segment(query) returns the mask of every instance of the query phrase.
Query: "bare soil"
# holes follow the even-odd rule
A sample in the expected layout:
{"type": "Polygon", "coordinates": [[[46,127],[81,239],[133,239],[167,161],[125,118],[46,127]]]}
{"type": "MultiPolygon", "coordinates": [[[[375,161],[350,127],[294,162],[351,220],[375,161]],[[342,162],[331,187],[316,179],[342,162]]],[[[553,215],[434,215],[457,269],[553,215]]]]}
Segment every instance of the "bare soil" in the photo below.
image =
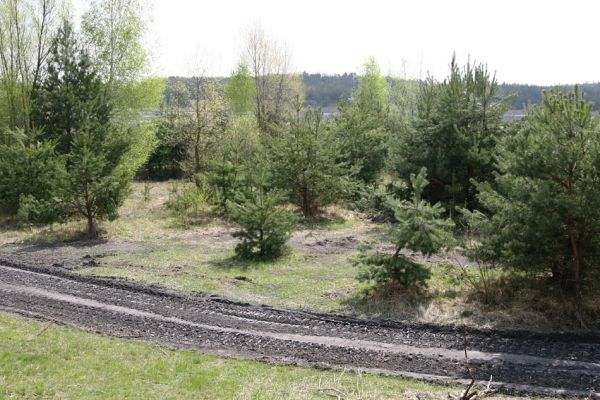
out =
{"type": "MultiPolygon", "coordinates": [[[[193,348],[212,353],[227,354],[280,363],[289,363],[334,368],[355,368],[395,375],[409,376],[440,382],[463,382],[468,378],[464,364],[464,342],[466,337],[471,368],[477,380],[487,383],[491,378],[493,386],[508,392],[524,392],[551,395],[600,397],[600,332],[547,334],[524,331],[488,330],[412,323],[400,321],[361,319],[343,316],[284,309],[233,302],[216,296],[173,292],[160,287],[119,280],[76,275],[64,268],[52,267],[53,260],[41,259],[24,263],[5,255],[0,260],[0,310],[68,324],[112,336],[133,338],[186,348],[193,348]]],[[[98,257],[78,253],[81,262],[91,262],[98,257]]]]}

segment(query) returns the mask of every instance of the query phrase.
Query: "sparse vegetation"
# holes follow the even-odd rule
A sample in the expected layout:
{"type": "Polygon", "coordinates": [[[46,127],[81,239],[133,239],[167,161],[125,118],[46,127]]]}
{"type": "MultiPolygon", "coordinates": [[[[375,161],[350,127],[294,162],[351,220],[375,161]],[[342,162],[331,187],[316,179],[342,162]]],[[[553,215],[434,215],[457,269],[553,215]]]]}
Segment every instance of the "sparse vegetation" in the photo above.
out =
{"type": "Polygon", "coordinates": [[[203,187],[191,186],[188,185],[181,190],[177,187],[173,189],[172,196],[165,204],[166,209],[170,211],[172,215],[182,226],[186,226],[198,220],[199,217],[210,214],[210,205],[209,201],[210,195],[203,187]]]}

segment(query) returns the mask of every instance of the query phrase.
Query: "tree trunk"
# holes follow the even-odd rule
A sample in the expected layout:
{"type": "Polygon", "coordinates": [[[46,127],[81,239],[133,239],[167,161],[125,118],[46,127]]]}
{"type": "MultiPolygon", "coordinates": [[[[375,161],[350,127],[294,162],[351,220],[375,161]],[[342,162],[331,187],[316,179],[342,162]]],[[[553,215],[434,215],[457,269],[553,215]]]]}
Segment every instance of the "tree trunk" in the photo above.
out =
{"type": "Polygon", "coordinates": [[[88,213],[87,219],[88,233],[88,237],[91,239],[97,238],[98,236],[97,222],[93,215],[89,214],[88,213]]]}
{"type": "Polygon", "coordinates": [[[197,133],[196,144],[195,142],[194,151],[194,181],[197,188],[201,188],[201,181],[199,176],[200,170],[200,135],[201,134],[197,133]]]}
{"type": "Polygon", "coordinates": [[[264,257],[265,253],[264,233],[262,229],[261,228],[259,231],[259,254],[261,258],[264,257]]]}
{"type": "Polygon", "coordinates": [[[302,210],[304,217],[308,219],[312,217],[310,203],[308,192],[308,188],[303,188],[302,191],[302,210]]]}
{"type": "Polygon", "coordinates": [[[582,266],[582,259],[580,246],[575,237],[573,233],[570,233],[570,240],[573,259],[573,273],[574,281],[575,301],[577,318],[581,326],[585,325],[584,324],[582,312],[583,305],[582,284],[581,280],[582,266]]]}

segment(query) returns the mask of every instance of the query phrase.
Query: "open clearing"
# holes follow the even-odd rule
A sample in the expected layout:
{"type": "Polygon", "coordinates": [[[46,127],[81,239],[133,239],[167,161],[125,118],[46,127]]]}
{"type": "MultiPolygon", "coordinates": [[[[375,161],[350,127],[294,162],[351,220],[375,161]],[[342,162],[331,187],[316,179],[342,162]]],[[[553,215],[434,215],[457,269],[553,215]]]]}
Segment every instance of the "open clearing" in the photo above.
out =
{"type": "MultiPolygon", "coordinates": [[[[550,302],[532,287],[511,286],[511,290],[496,294],[504,301],[481,305],[471,287],[459,278],[457,270],[446,263],[455,261],[452,255],[437,256],[421,260],[431,265],[433,274],[426,293],[407,293],[392,291],[368,292],[371,288],[355,279],[357,272],[351,261],[361,243],[374,243],[385,248],[384,226],[367,221],[362,215],[336,208],[328,210],[327,218],[323,222],[301,226],[291,239],[289,250],[283,258],[270,262],[245,262],[235,259],[233,249],[237,241],[230,235],[236,227],[226,221],[199,214],[186,226],[168,214],[164,204],[177,186],[182,187],[180,182],[151,183],[150,198],[144,201],[144,184],[137,183],[122,209],[118,220],[103,224],[105,230],[104,239],[93,242],[78,241],[78,236],[84,225],[80,223],[56,224],[42,228],[13,228],[0,231],[0,260],[71,271],[83,275],[126,278],[145,283],[159,284],[172,289],[216,294],[233,300],[284,307],[371,317],[381,317],[422,322],[464,324],[471,326],[540,329],[563,329],[571,327],[563,319],[565,302],[554,300],[550,302]]],[[[525,281],[512,277],[517,284],[525,281]]],[[[599,301],[590,295],[590,302],[599,301]]]]}

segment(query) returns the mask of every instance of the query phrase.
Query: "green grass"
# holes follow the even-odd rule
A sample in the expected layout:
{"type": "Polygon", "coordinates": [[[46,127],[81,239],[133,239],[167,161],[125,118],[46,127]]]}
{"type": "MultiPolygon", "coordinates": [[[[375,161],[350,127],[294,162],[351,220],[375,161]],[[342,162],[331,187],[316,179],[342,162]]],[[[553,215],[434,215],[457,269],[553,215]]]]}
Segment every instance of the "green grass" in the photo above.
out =
{"type": "Polygon", "coordinates": [[[416,393],[430,393],[432,398],[447,398],[447,391],[458,393],[459,389],[427,384],[419,381],[348,372],[321,371],[291,366],[274,366],[260,362],[223,358],[190,351],[174,351],[135,341],[120,340],[92,334],[76,329],[0,314],[0,399],[30,398],[61,399],[320,399],[332,398],[328,394],[344,394],[347,399],[384,399],[415,398],[416,393]],[[321,390],[328,387],[335,390],[321,390]]]}
{"type": "Polygon", "coordinates": [[[105,276],[118,276],[151,283],[156,283],[180,290],[199,291],[215,293],[235,299],[288,307],[317,309],[323,311],[340,310],[340,301],[355,292],[359,284],[355,278],[356,271],[350,263],[340,257],[340,261],[307,260],[305,256],[293,253],[273,262],[243,262],[236,259],[232,250],[212,253],[201,245],[192,248],[172,243],[162,245],[150,252],[145,253],[142,258],[134,253],[104,258],[103,262],[113,266],[80,269],[78,273],[105,276]]]}

